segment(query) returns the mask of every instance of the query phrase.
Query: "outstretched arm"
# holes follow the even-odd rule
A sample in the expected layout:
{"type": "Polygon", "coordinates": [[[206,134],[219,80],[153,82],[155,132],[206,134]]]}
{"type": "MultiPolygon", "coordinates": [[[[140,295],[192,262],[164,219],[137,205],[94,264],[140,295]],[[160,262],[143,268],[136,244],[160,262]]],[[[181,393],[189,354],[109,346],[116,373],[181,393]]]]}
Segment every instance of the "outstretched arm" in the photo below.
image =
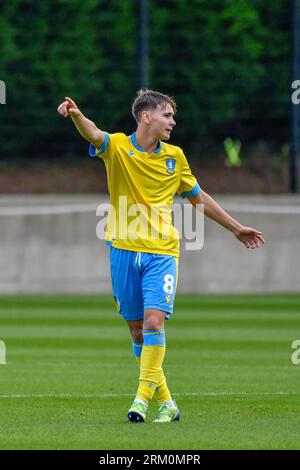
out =
{"type": "Polygon", "coordinates": [[[199,193],[195,196],[188,198],[192,205],[196,207],[196,204],[204,204],[204,214],[213,220],[217,222],[233,233],[237,239],[243,243],[247,248],[251,248],[253,249],[259,247],[266,242],[263,237],[261,232],[251,227],[244,226],[242,225],[228,214],[212,197],[201,189],[199,193]]]}
{"type": "Polygon", "coordinates": [[[104,141],[105,137],[104,132],[98,129],[94,123],[85,117],[79,109],[74,101],[70,97],[65,97],[65,101],[60,104],[57,109],[58,113],[65,117],[70,116],[80,134],[97,148],[100,148],[104,141]]]}

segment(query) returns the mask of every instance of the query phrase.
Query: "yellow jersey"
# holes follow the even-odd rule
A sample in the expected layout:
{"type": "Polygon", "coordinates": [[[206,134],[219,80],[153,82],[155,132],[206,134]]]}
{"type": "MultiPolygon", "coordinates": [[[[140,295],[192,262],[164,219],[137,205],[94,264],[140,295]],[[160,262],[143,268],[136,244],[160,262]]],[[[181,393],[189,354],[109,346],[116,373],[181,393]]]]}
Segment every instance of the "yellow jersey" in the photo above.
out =
{"type": "Polygon", "coordinates": [[[96,149],[94,145],[90,145],[89,153],[91,157],[99,157],[103,159],[106,168],[110,205],[106,230],[106,241],[116,248],[141,252],[179,256],[179,235],[172,223],[172,206],[174,197],[176,193],[184,197],[195,196],[200,190],[197,180],[192,174],[186,158],[181,148],[159,141],[157,149],[153,153],[148,153],[137,144],[135,133],[130,136],[121,133],[109,134],[105,132],[105,139],[100,149],[96,149]]]}

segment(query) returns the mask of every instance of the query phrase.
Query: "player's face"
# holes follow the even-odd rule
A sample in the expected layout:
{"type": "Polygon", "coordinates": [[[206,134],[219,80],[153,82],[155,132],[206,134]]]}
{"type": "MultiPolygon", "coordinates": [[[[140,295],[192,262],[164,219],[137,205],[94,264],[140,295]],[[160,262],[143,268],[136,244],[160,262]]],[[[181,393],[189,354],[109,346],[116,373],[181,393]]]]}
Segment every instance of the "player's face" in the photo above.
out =
{"type": "Polygon", "coordinates": [[[157,139],[162,140],[169,140],[173,128],[176,124],[174,117],[174,112],[172,107],[168,102],[165,106],[158,105],[154,111],[151,111],[150,124],[151,130],[153,134],[157,139]]]}

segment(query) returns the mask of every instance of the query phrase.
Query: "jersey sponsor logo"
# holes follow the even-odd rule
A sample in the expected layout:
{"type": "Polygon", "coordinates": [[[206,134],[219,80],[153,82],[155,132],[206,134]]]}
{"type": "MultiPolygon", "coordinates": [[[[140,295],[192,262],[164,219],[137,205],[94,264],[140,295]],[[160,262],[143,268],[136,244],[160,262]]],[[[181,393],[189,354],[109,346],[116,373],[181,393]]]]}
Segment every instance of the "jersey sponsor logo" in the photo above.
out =
{"type": "Polygon", "coordinates": [[[166,159],[166,167],[169,174],[173,174],[175,170],[176,160],[171,158],[167,158],[169,159],[166,159]]]}
{"type": "Polygon", "coordinates": [[[132,156],[134,155],[134,151],[133,150],[129,150],[129,155],[132,156]]]}

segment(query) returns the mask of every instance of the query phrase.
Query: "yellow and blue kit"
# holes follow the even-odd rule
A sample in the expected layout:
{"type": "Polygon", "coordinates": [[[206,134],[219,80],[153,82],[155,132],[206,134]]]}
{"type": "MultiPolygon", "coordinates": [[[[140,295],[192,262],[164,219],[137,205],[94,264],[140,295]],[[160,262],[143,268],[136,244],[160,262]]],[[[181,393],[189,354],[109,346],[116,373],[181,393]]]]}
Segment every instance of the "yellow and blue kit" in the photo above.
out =
{"type": "Polygon", "coordinates": [[[172,313],[177,281],[177,264],[179,253],[179,238],[177,230],[172,226],[172,203],[176,193],[183,197],[196,196],[200,190],[197,180],[192,174],[183,151],[178,147],[159,141],[157,149],[149,154],[137,144],[135,133],[130,136],[121,133],[109,134],[105,132],[105,139],[100,149],[96,149],[91,143],[89,151],[90,156],[102,158],[106,167],[110,206],[106,231],[106,242],[111,245],[111,272],[114,295],[118,304],[121,315],[127,320],[143,319],[144,308],[156,308],[168,314],[172,313]]]}

